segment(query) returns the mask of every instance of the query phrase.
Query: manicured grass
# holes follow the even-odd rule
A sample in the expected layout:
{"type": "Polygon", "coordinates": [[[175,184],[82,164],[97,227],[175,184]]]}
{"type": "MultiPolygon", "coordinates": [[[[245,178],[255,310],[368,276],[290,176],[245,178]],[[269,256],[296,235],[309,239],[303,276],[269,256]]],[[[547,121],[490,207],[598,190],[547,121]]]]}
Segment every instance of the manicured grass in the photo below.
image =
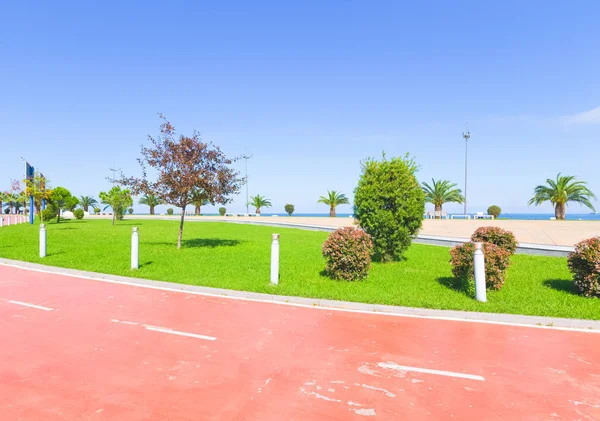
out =
{"type": "Polygon", "coordinates": [[[321,253],[321,245],[328,233],[291,229],[222,223],[189,222],[185,225],[184,248],[176,250],[177,221],[120,221],[113,228],[109,220],[72,220],[48,225],[48,255],[44,260],[38,257],[38,226],[20,225],[0,229],[0,257],[97,272],[189,284],[286,295],[430,308],[494,312],[594,319],[600,319],[600,299],[580,297],[575,293],[564,258],[515,255],[503,290],[488,293],[488,303],[480,303],[447,285],[451,279],[448,248],[415,244],[411,246],[403,262],[373,265],[369,278],[360,282],[333,281],[322,275],[324,263],[321,253]],[[281,233],[281,279],[278,287],[269,284],[270,237],[273,232],[281,233]],[[140,270],[129,270],[131,226],[140,227],[140,270]]]}

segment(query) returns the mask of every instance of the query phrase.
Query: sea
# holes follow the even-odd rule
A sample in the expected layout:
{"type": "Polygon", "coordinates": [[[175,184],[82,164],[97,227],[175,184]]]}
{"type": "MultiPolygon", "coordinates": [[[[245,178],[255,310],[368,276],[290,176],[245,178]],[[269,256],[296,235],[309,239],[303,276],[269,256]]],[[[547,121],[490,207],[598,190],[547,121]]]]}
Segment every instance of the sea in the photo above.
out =
{"type": "MultiPolygon", "coordinates": [[[[500,215],[499,219],[522,220],[549,220],[554,217],[554,214],[546,213],[548,214],[536,213],[504,213],[500,215]]],[[[600,221],[600,214],[571,214],[567,213],[565,220],[600,221]]],[[[328,217],[329,213],[294,213],[293,216],[300,217],[328,217]]],[[[262,216],[276,216],[287,217],[288,213],[266,213],[261,213],[262,216]]],[[[337,213],[336,218],[349,218],[353,214],[347,213],[337,213]]],[[[218,216],[218,214],[202,214],[208,216],[218,216]]]]}

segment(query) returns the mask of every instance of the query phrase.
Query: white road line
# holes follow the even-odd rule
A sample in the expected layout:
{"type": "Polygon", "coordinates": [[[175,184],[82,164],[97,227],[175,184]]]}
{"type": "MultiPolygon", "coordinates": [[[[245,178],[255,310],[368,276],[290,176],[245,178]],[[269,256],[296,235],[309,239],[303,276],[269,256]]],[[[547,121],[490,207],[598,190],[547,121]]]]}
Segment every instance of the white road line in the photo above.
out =
{"type": "MultiPolygon", "coordinates": [[[[383,311],[351,309],[327,306],[319,306],[282,301],[278,301],[278,297],[261,299],[214,293],[199,291],[187,290],[175,287],[160,286],[103,278],[100,273],[98,277],[87,275],[83,275],[68,273],[62,273],[57,269],[56,271],[52,270],[33,268],[11,263],[0,262],[0,266],[12,267],[18,269],[42,273],[79,279],[85,279],[95,281],[155,290],[167,291],[192,295],[215,297],[227,300],[235,300],[268,303],[279,305],[330,311],[364,314],[375,314],[384,316],[421,319],[430,320],[439,320],[457,322],[483,324],[529,328],[545,330],[565,331],[600,334],[600,329],[594,329],[571,327],[552,326],[482,319],[472,319],[456,317],[401,313],[392,313],[383,311]]],[[[243,293],[244,291],[231,290],[232,293],[243,293]]],[[[489,313],[490,318],[499,314],[489,313]]],[[[281,300],[289,297],[281,296],[281,300]]],[[[117,276],[107,274],[107,276],[117,276]]],[[[415,309],[418,310],[427,310],[425,309],[415,309]]],[[[317,298],[313,300],[321,300],[317,298]]]]}
{"type": "Polygon", "coordinates": [[[23,302],[19,301],[12,300],[8,300],[6,301],[13,304],[20,305],[26,307],[34,308],[40,310],[47,311],[51,311],[54,309],[47,307],[41,306],[23,302]]]}
{"type": "Polygon", "coordinates": [[[452,372],[440,370],[435,370],[423,368],[404,366],[399,365],[394,363],[378,363],[379,367],[398,371],[407,372],[414,372],[437,375],[458,378],[480,381],[485,381],[485,378],[481,376],[475,375],[456,372],[452,372]]]}
{"type": "Polygon", "coordinates": [[[183,336],[211,341],[215,341],[217,338],[215,337],[186,332],[174,330],[173,329],[154,326],[140,323],[115,319],[111,319],[111,322],[129,325],[138,325],[143,327],[147,330],[170,334],[179,336],[183,336]]]}
{"type": "Polygon", "coordinates": [[[212,341],[216,340],[216,337],[207,336],[203,335],[185,332],[178,331],[165,328],[156,327],[150,326],[145,326],[145,329],[152,331],[155,331],[170,334],[181,336],[191,337],[194,338],[207,340],[212,341]]]}

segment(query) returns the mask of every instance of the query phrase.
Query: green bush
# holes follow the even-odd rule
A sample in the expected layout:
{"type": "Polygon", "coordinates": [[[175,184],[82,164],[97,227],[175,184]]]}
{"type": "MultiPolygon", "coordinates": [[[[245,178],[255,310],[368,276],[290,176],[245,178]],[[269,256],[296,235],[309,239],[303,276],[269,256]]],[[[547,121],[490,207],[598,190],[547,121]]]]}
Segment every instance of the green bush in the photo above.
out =
{"type": "Polygon", "coordinates": [[[352,227],[344,227],[336,230],[329,235],[322,248],[323,255],[326,260],[326,273],[330,278],[351,281],[363,279],[367,277],[371,261],[371,255],[373,252],[373,245],[369,235],[360,229],[352,227]]]}
{"type": "Polygon", "coordinates": [[[600,237],[590,238],[577,244],[574,252],[569,255],[568,260],[568,265],[569,269],[573,274],[573,280],[575,285],[584,296],[593,296],[600,297],[600,237]]]}
{"type": "Polygon", "coordinates": [[[83,209],[79,208],[73,211],[73,215],[74,215],[76,219],[81,220],[79,219],[83,219],[84,215],[84,213],[83,209]]]}
{"type": "Polygon", "coordinates": [[[508,251],[511,255],[515,253],[518,243],[514,234],[510,231],[504,230],[498,227],[479,227],[471,237],[471,241],[476,242],[491,243],[508,251]]]}
{"type": "MultiPolygon", "coordinates": [[[[466,243],[454,247],[450,250],[451,258],[452,272],[460,287],[471,295],[474,295],[474,261],[475,243],[466,243]]],[[[510,265],[510,252],[502,248],[490,243],[483,243],[483,250],[485,262],[486,289],[499,290],[504,283],[507,269],[510,265]]]]}
{"type": "Polygon", "coordinates": [[[224,207],[220,207],[219,209],[219,213],[222,217],[223,216],[226,214],[226,208],[224,207]]]}
{"type": "Polygon", "coordinates": [[[42,218],[44,222],[48,222],[52,220],[57,218],[58,212],[53,206],[48,206],[46,209],[41,211],[42,218]]]}
{"type": "Polygon", "coordinates": [[[359,224],[371,237],[374,244],[375,253],[374,258],[383,261],[400,260],[421,227],[425,208],[425,195],[414,174],[417,169],[416,164],[409,157],[386,159],[384,155],[382,162],[368,158],[362,165],[362,173],[354,193],[354,214],[359,224]]]}
{"type": "Polygon", "coordinates": [[[129,214],[132,215],[134,211],[133,208],[129,208],[128,211],[129,214]]]}
{"type": "Polygon", "coordinates": [[[174,211],[172,208],[168,208],[167,210],[167,214],[169,215],[173,215],[174,211]]]}
{"type": "Polygon", "coordinates": [[[487,214],[489,215],[493,215],[495,219],[499,217],[501,213],[501,209],[499,206],[493,205],[487,209],[487,214]]]}
{"type": "Polygon", "coordinates": [[[95,214],[99,214],[101,213],[101,209],[98,207],[94,207],[93,210],[95,214]]]}
{"type": "Polygon", "coordinates": [[[286,204],[284,208],[286,213],[288,213],[289,216],[293,216],[292,215],[295,210],[295,208],[293,204],[286,204]]]}

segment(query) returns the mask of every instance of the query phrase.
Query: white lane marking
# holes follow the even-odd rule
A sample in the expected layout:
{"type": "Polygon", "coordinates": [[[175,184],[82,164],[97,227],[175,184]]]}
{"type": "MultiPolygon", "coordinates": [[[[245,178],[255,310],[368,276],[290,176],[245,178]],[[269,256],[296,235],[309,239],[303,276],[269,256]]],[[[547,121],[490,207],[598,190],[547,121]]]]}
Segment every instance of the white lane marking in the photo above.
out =
{"type": "MultiPolygon", "coordinates": [[[[267,303],[320,310],[365,314],[374,314],[386,316],[422,319],[485,324],[551,330],[590,333],[600,333],[600,329],[579,328],[541,325],[478,319],[467,319],[456,317],[393,313],[381,311],[358,310],[333,307],[309,305],[282,301],[278,301],[274,298],[268,299],[263,299],[243,297],[226,295],[227,294],[184,290],[173,287],[166,287],[142,284],[134,282],[116,280],[108,279],[86,275],[79,275],[50,270],[26,267],[10,263],[0,262],[0,265],[24,270],[74,278],[79,279],[85,279],[89,280],[136,287],[150,289],[182,293],[187,294],[234,300],[267,303]]],[[[284,296],[273,296],[282,299],[286,299],[291,298],[284,296]]],[[[498,315],[497,313],[489,313],[490,317],[498,315]]],[[[231,290],[233,293],[244,292],[244,291],[231,290]]],[[[116,276],[118,275],[104,274],[108,276],[116,276]]],[[[163,282],[168,283],[165,281],[150,281],[153,282],[163,282]]],[[[414,308],[416,310],[424,310],[426,309],[414,308]]]]}
{"type": "Polygon", "coordinates": [[[145,329],[152,331],[155,331],[174,335],[183,336],[194,338],[207,340],[211,341],[215,341],[216,337],[207,336],[203,335],[185,332],[173,330],[172,329],[164,328],[149,326],[145,326],[145,329]]]}
{"type": "Polygon", "coordinates": [[[48,311],[52,311],[53,309],[48,307],[37,305],[19,301],[12,300],[8,300],[6,301],[13,304],[20,305],[26,307],[34,308],[39,310],[48,311]]]}
{"type": "Polygon", "coordinates": [[[362,387],[366,389],[370,389],[370,390],[383,392],[386,396],[393,398],[397,397],[396,396],[395,394],[385,389],[375,387],[370,385],[364,384],[355,383],[356,386],[362,387]]]}
{"type": "Polygon", "coordinates": [[[159,332],[169,334],[194,338],[212,341],[214,341],[218,338],[214,337],[187,332],[179,331],[168,328],[154,326],[140,323],[115,319],[111,319],[111,322],[129,325],[138,325],[144,327],[146,330],[159,332]]]}
{"type": "Polygon", "coordinates": [[[481,376],[456,372],[452,372],[440,370],[436,370],[416,367],[403,366],[393,363],[387,362],[389,363],[378,363],[378,367],[404,372],[414,372],[437,375],[458,378],[480,381],[485,381],[485,378],[481,376]]]}

